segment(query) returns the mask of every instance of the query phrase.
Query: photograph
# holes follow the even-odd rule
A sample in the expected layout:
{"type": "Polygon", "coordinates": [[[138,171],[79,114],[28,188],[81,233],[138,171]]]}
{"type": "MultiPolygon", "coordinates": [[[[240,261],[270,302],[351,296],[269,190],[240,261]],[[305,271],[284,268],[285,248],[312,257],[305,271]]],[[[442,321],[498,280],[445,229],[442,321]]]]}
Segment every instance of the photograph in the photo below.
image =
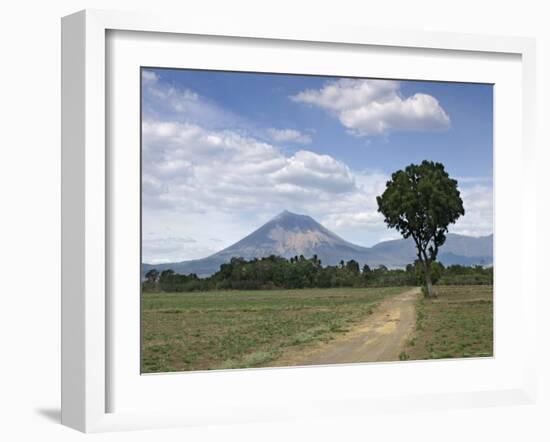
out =
{"type": "Polygon", "coordinates": [[[141,374],[175,372],[493,357],[493,84],[403,79],[141,67],[141,236],[140,351],[141,374]]]}

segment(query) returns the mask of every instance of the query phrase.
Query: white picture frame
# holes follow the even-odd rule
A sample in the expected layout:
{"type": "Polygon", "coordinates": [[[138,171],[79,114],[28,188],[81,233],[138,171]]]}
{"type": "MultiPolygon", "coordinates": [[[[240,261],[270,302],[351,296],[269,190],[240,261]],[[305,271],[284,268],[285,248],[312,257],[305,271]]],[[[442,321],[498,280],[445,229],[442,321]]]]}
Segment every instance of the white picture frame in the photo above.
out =
{"type": "MultiPolygon", "coordinates": [[[[413,393],[368,395],[360,392],[352,396],[334,391],[325,398],[317,397],[302,401],[291,398],[288,403],[276,402],[255,407],[253,395],[224,405],[234,407],[230,414],[198,407],[194,410],[169,405],[161,408],[113,409],[108,399],[113,388],[111,372],[114,358],[109,338],[115,318],[110,310],[109,291],[110,245],[117,230],[109,229],[113,200],[109,183],[109,136],[105,123],[110,118],[108,72],[109,55],[107,37],[108,32],[138,32],[169,36],[215,36],[222,39],[245,39],[258,41],[285,42],[286,46],[307,43],[354,47],[399,48],[403,51],[424,49],[441,53],[469,53],[481,59],[493,53],[516,57],[520,64],[521,74],[519,137],[518,154],[522,164],[523,186],[518,190],[522,209],[517,222],[522,226],[517,250],[521,257],[522,273],[527,271],[527,256],[534,256],[536,244],[534,229],[528,229],[524,220],[535,220],[534,163],[535,47],[533,39],[406,31],[360,29],[341,26],[312,25],[297,27],[278,23],[268,26],[245,22],[213,23],[192,18],[157,16],[145,14],[87,10],[62,18],[62,367],[62,423],[85,432],[260,421],[293,418],[363,415],[382,410],[388,412],[408,410],[532,403],[536,395],[534,343],[536,308],[536,280],[524,277],[517,283],[521,293],[521,320],[527,339],[522,354],[518,356],[517,376],[507,384],[486,389],[477,386],[450,393],[437,386],[426,394],[413,393]]],[[[253,390],[265,383],[269,370],[231,372],[231,381],[253,390]]],[[[313,368],[306,374],[321,373],[328,379],[341,373],[356,377],[366,366],[313,368]]],[[[187,382],[197,384],[227,380],[227,373],[208,373],[208,377],[187,378],[187,382]]],[[[469,361],[455,369],[473,373],[494,370],[497,365],[483,368],[469,361]]],[[[284,378],[303,377],[305,372],[295,368],[274,370],[284,378]]],[[[178,375],[164,376],[165,396],[178,375]]],[[[422,369],[421,364],[408,363],[409,374],[422,369]]],[[[498,269],[499,244],[506,244],[496,235],[496,265],[498,269]]],[[[367,370],[397,370],[385,364],[367,370]]]]}

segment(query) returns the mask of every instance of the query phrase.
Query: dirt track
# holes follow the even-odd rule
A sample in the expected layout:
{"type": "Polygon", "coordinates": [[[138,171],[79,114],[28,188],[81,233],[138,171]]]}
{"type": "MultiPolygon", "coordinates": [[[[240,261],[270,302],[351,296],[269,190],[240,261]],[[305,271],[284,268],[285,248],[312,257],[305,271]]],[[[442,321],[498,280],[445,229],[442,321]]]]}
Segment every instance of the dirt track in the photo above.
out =
{"type": "Polygon", "coordinates": [[[287,353],[270,365],[285,366],[308,365],[317,365],[339,363],[390,361],[398,360],[407,340],[413,332],[416,318],[415,303],[420,293],[419,289],[415,288],[387,299],[377,306],[372,314],[344,335],[337,338],[327,343],[322,343],[313,347],[287,353]]]}

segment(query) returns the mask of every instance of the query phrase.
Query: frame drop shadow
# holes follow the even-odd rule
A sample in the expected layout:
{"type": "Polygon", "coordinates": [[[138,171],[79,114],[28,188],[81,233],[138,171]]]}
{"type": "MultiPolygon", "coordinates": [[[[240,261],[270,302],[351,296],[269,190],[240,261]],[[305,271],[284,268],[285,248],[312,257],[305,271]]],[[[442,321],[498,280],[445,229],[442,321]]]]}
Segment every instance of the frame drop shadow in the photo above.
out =
{"type": "Polygon", "coordinates": [[[35,409],[36,415],[37,414],[41,416],[47,420],[51,421],[51,422],[60,424],[61,422],[61,410],[58,408],[37,408],[39,409],[35,409]]]}

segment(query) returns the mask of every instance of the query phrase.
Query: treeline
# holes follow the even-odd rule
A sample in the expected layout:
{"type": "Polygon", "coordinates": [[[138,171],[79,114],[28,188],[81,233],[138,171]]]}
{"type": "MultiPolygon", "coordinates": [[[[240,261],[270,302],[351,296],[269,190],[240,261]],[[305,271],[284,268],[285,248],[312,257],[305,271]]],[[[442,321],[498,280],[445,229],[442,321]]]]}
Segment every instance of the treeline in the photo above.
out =
{"type": "Polygon", "coordinates": [[[493,284],[493,267],[484,267],[479,265],[473,266],[452,265],[445,267],[441,266],[442,268],[440,277],[438,281],[438,285],[476,285],[493,284]]]}
{"type": "MultiPolygon", "coordinates": [[[[308,259],[302,256],[298,256],[288,259],[277,256],[270,256],[265,258],[248,260],[235,257],[228,263],[222,265],[216,273],[207,278],[199,278],[196,274],[182,275],[166,269],[160,273],[154,268],[146,273],[142,287],[144,292],[182,292],[220,290],[249,290],[352,287],[416,286],[422,284],[422,272],[418,263],[408,265],[405,269],[389,269],[383,266],[372,269],[366,264],[361,268],[356,260],[342,261],[336,266],[323,266],[317,256],[308,259]]],[[[484,268],[480,266],[470,267],[455,265],[445,268],[441,263],[434,263],[432,269],[434,283],[451,285],[460,284],[492,284],[493,278],[492,268],[484,268]]]]}

